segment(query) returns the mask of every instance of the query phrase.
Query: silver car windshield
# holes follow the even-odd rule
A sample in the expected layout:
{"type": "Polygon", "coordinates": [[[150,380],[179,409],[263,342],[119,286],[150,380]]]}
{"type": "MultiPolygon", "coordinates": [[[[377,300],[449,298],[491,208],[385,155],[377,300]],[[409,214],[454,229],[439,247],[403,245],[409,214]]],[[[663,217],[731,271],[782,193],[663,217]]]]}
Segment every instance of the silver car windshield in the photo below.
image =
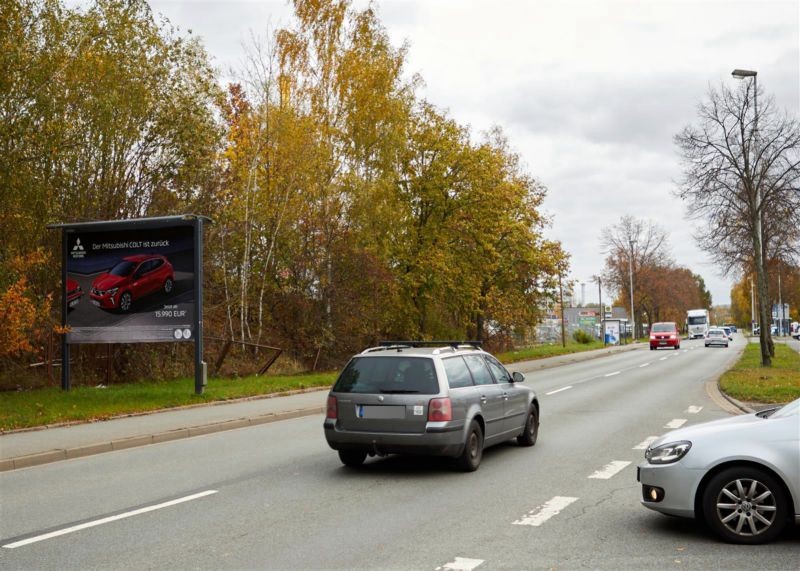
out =
{"type": "Polygon", "coordinates": [[[775,411],[769,418],[782,418],[800,414],[800,398],[790,403],[775,411]]]}

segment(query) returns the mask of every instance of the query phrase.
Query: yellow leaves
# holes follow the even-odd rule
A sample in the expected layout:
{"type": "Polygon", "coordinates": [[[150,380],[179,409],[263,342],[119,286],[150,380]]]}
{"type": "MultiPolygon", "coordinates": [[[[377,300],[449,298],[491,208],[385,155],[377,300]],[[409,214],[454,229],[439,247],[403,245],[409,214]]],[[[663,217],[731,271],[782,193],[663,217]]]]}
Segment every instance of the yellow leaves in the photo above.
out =
{"type": "Polygon", "coordinates": [[[36,307],[29,296],[29,292],[26,278],[22,277],[0,295],[0,313],[3,317],[0,321],[0,357],[17,356],[34,350],[29,337],[34,327],[38,312],[36,307]]]}

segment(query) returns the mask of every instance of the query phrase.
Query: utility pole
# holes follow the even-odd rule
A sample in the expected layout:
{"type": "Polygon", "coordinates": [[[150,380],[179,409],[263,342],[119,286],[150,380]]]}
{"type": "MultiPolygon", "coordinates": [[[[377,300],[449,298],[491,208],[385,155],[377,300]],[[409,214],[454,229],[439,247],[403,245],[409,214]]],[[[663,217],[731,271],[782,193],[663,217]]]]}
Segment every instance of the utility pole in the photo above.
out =
{"type": "Polygon", "coordinates": [[[632,333],[632,335],[635,339],[635,331],[633,327],[635,323],[633,283],[633,271],[632,267],[634,248],[635,241],[631,239],[629,242],[630,246],[629,259],[629,267],[630,289],[630,302],[631,310],[630,321],[631,327],[628,328],[632,333]]]}
{"type": "Polygon", "coordinates": [[[559,291],[560,295],[561,315],[561,326],[562,346],[564,347],[566,346],[565,335],[564,312],[563,294],[562,279],[561,273],[559,273],[559,291]]]}
{"type": "Polygon", "coordinates": [[[752,276],[750,277],[751,293],[751,334],[755,326],[755,307],[754,286],[752,276]]]}
{"type": "Polygon", "coordinates": [[[778,337],[783,335],[783,331],[785,316],[784,307],[782,301],[781,275],[781,269],[779,266],[778,271],[778,284],[779,296],[780,318],[778,333],[778,337]]]}
{"type": "Polygon", "coordinates": [[[599,307],[600,331],[601,336],[603,340],[604,347],[606,346],[606,342],[604,328],[604,324],[605,314],[604,307],[602,302],[602,298],[601,277],[597,276],[599,302],[598,303],[599,307]]]}

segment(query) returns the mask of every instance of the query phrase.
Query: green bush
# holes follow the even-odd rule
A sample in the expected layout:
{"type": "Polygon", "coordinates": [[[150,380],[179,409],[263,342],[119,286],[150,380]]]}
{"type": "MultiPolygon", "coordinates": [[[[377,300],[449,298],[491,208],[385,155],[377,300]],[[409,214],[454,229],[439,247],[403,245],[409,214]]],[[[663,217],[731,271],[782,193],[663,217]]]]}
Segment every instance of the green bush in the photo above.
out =
{"type": "Polygon", "coordinates": [[[587,333],[581,329],[577,329],[573,334],[573,339],[577,342],[581,344],[590,344],[593,340],[592,336],[587,333]]]}

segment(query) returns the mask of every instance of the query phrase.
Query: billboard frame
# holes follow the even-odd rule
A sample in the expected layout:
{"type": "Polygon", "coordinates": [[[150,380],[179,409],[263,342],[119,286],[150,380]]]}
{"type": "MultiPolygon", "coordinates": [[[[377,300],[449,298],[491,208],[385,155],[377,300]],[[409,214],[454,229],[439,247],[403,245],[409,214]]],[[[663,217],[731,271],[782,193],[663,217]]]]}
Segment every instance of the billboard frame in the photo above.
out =
{"type": "MultiPolygon", "coordinates": [[[[195,333],[192,341],[195,347],[194,358],[195,394],[202,394],[207,381],[206,364],[203,360],[203,233],[204,223],[213,223],[210,218],[195,214],[102,221],[50,224],[46,228],[61,230],[62,251],[61,278],[61,327],[67,328],[68,301],[66,295],[68,247],[68,234],[80,231],[96,231],[153,230],[179,226],[192,226],[194,244],[194,308],[193,325],[195,333]]],[[[61,345],[62,353],[61,390],[69,391],[71,387],[70,368],[70,343],[66,333],[62,333],[61,345]]]]}

